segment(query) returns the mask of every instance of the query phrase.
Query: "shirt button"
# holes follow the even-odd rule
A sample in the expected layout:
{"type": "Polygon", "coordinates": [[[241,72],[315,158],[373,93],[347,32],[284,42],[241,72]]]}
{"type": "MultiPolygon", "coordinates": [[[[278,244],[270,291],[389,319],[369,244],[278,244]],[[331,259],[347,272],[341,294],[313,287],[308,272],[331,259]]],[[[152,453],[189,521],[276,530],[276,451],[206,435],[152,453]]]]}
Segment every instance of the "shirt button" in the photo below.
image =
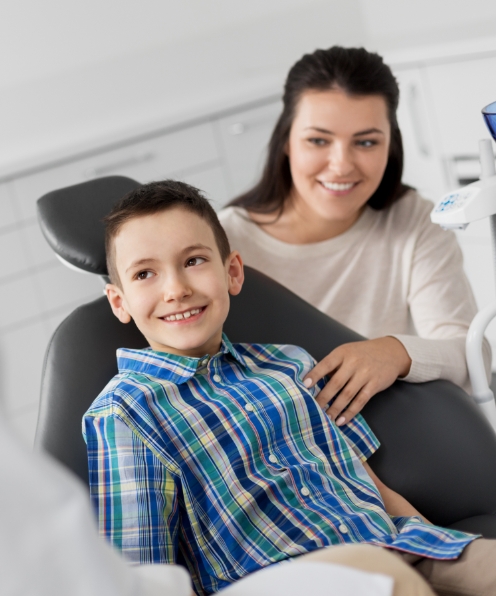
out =
{"type": "Polygon", "coordinates": [[[340,532],[344,534],[348,533],[348,529],[344,524],[340,524],[338,529],[339,529],[340,532]]]}
{"type": "Polygon", "coordinates": [[[277,463],[278,461],[277,457],[275,455],[271,454],[268,459],[269,459],[269,461],[273,463],[277,463]]]}
{"type": "Polygon", "coordinates": [[[309,496],[310,494],[310,490],[306,487],[302,487],[300,493],[305,496],[309,496]]]}
{"type": "Polygon", "coordinates": [[[215,374],[213,377],[213,379],[215,382],[219,382],[221,381],[221,377],[219,375],[215,374]]]}
{"type": "Polygon", "coordinates": [[[245,410],[251,412],[255,411],[254,410],[254,406],[252,404],[248,403],[245,406],[245,410]]]}

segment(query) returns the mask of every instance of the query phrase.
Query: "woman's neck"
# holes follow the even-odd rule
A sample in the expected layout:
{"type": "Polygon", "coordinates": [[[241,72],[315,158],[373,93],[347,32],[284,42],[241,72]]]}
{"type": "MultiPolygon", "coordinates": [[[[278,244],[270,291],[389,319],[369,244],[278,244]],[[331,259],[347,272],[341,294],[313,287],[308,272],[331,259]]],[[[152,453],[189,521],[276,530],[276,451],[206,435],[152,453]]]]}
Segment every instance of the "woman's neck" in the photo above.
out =
{"type": "Polygon", "coordinates": [[[311,210],[302,208],[297,202],[288,199],[284,204],[282,214],[278,218],[276,213],[262,214],[249,211],[249,217],[267,233],[278,240],[291,244],[301,245],[315,243],[331,239],[344,233],[353,226],[360,216],[365,207],[355,213],[352,217],[345,220],[328,220],[311,210]]]}

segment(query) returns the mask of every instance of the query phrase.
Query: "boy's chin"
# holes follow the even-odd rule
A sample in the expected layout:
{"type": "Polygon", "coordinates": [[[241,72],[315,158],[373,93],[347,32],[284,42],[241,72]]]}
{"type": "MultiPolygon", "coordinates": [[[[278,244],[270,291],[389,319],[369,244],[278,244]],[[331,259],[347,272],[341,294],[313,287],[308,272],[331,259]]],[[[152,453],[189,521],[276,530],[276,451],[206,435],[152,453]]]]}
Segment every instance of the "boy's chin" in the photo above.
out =
{"type": "Polygon", "coordinates": [[[155,351],[162,352],[191,357],[199,357],[204,356],[207,352],[211,353],[219,350],[221,342],[221,333],[218,339],[210,337],[210,338],[201,337],[195,338],[182,338],[177,340],[171,339],[168,341],[164,339],[164,343],[148,338],[146,338],[151,348],[155,351]]]}

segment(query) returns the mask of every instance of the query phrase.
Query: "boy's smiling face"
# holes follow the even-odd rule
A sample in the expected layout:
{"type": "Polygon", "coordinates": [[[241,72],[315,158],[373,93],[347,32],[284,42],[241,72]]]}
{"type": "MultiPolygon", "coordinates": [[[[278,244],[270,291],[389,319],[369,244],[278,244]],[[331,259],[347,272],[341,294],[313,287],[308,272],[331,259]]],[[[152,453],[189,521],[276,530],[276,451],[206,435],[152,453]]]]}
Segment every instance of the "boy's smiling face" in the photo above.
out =
{"type": "Polygon", "coordinates": [[[154,350],[188,356],[197,357],[218,352],[221,342],[223,325],[229,310],[229,294],[235,295],[240,292],[243,281],[243,267],[239,253],[233,251],[223,264],[212,230],[207,222],[194,213],[180,207],[136,217],[123,224],[114,240],[115,260],[121,287],[113,284],[106,285],[106,292],[113,311],[122,323],[128,323],[132,318],[154,350]]]}

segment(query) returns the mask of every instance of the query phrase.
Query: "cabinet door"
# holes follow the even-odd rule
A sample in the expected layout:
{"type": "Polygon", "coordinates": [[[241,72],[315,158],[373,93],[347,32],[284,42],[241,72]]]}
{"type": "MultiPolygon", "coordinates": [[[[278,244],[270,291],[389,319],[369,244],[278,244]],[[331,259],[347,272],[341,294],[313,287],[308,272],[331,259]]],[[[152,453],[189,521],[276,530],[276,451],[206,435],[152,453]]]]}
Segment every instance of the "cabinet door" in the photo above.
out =
{"type": "Polygon", "coordinates": [[[275,101],[266,105],[241,112],[219,119],[215,123],[221,142],[223,162],[226,169],[228,189],[231,198],[250,188],[257,180],[264,164],[267,146],[272,131],[282,109],[281,101],[275,101]]]}
{"type": "Polygon", "coordinates": [[[113,150],[96,154],[89,157],[16,179],[12,184],[24,219],[34,218],[36,213],[36,201],[44,194],[52,190],[85,181],[94,178],[111,175],[126,175],[140,182],[163,179],[178,171],[187,172],[195,169],[212,167],[218,165],[219,161],[212,124],[206,123],[173,132],[162,136],[154,137],[113,150]]]}
{"type": "Polygon", "coordinates": [[[218,211],[224,206],[229,199],[223,167],[219,165],[207,169],[203,169],[196,171],[191,171],[180,174],[177,178],[202,190],[211,203],[215,210],[218,211]]]}
{"type": "Polygon", "coordinates": [[[12,224],[16,222],[18,218],[11,195],[9,191],[7,182],[0,185],[0,234],[2,229],[12,225],[12,224]]]}
{"type": "Polygon", "coordinates": [[[436,202],[449,189],[444,172],[443,165],[435,132],[435,127],[428,109],[428,92],[422,70],[417,68],[394,72],[400,88],[400,102],[398,110],[398,120],[403,140],[405,159],[403,181],[416,188],[424,196],[436,202]]]}
{"type": "Polygon", "coordinates": [[[478,154],[478,140],[491,137],[483,121],[481,109],[488,104],[496,100],[496,57],[487,57],[446,64],[430,66],[425,69],[432,95],[432,101],[441,141],[443,154],[448,158],[478,154]]]}

